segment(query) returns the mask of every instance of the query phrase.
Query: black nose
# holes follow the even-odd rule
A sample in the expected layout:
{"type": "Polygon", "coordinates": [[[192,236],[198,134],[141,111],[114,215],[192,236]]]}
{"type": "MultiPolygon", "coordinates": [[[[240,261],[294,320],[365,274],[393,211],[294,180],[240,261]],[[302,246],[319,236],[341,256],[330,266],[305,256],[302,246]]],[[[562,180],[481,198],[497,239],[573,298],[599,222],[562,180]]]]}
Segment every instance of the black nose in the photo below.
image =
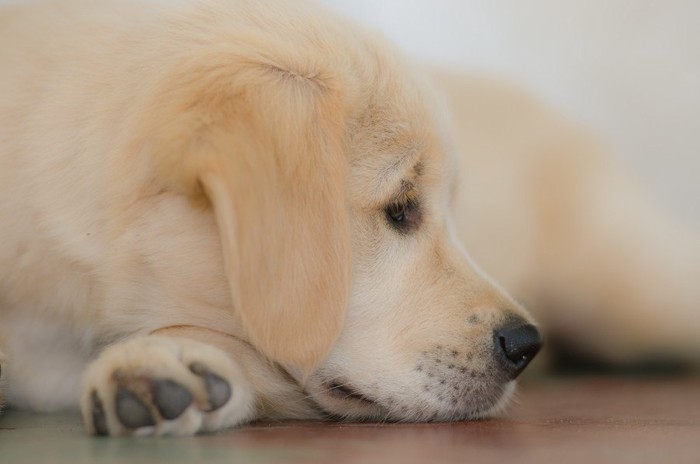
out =
{"type": "Polygon", "coordinates": [[[494,337],[496,356],[505,371],[510,379],[515,379],[525,368],[535,356],[541,347],[542,343],[541,337],[538,331],[532,324],[510,324],[494,332],[494,337]]]}

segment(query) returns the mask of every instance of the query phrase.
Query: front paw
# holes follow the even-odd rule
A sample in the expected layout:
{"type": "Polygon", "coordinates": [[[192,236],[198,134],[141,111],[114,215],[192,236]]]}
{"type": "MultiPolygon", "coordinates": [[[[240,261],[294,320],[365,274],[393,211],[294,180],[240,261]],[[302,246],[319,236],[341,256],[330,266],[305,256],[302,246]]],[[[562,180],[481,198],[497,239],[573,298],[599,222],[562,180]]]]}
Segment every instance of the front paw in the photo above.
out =
{"type": "Polygon", "coordinates": [[[81,406],[85,426],[89,433],[99,435],[189,435],[202,431],[211,431],[242,423],[252,417],[254,401],[251,388],[236,363],[224,352],[212,346],[189,339],[160,336],[146,336],[113,345],[104,350],[88,367],[83,375],[81,406]]]}

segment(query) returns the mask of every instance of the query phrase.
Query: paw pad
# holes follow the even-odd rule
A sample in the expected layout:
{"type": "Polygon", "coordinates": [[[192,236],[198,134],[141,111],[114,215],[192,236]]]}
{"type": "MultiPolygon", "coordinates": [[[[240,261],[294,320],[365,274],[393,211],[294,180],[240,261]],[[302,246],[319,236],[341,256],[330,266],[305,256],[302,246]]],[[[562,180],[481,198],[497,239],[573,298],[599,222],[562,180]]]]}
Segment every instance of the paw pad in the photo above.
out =
{"type": "Polygon", "coordinates": [[[209,404],[206,410],[210,412],[218,409],[228,402],[231,396],[231,387],[223,378],[213,373],[205,366],[201,363],[195,362],[190,365],[190,370],[204,380],[208,396],[209,404]]]}
{"type": "Polygon", "coordinates": [[[189,407],[193,400],[192,394],[185,388],[181,385],[171,380],[157,380],[153,382],[152,392],[154,404],[163,418],[167,420],[172,420],[178,417],[189,407]]]}
{"type": "MultiPolygon", "coordinates": [[[[165,420],[174,420],[181,416],[184,412],[193,402],[194,398],[192,393],[182,385],[170,379],[150,379],[141,375],[134,377],[130,377],[122,371],[116,371],[113,376],[118,385],[115,397],[115,411],[120,422],[125,428],[134,429],[156,425],[155,413],[165,420]]],[[[207,395],[206,405],[202,407],[202,411],[211,412],[223,407],[230,399],[232,394],[231,385],[222,377],[214,373],[202,363],[194,362],[189,367],[190,371],[202,379],[207,395]]],[[[96,392],[92,393],[92,414],[97,435],[106,429],[104,407],[96,392]]]]}
{"type": "Polygon", "coordinates": [[[122,424],[126,427],[132,429],[155,425],[154,419],[147,405],[132,392],[123,387],[118,387],[116,395],[116,410],[117,416],[122,424]]]}
{"type": "Polygon", "coordinates": [[[189,435],[202,431],[216,430],[248,419],[254,412],[254,398],[246,378],[226,353],[208,345],[191,340],[166,337],[149,336],[130,340],[108,347],[86,370],[83,380],[82,412],[88,431],[98,435],[189,435]]]}

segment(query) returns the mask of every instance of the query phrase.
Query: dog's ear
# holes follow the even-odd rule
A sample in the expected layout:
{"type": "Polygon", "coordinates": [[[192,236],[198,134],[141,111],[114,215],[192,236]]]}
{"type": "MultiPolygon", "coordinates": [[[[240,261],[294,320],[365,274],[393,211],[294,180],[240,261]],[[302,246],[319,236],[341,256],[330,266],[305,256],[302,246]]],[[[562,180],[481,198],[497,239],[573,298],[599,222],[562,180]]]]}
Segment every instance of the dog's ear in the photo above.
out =
{"type": "Polygon", "coordinates": [[[259,65],[236,71],[224,85],[219,76],[187,104],[187,116],[171,134],[181,154],[162,153],[160,159],[177,183],[193,193],[199,188],[213,208],[220,232],[225,264],[235,309],[253,344],[274,361],[309,369],[325,357],[341,331],[349,290],[351,265],[348,211],[345,196],[345,176],[348,163],[344,154],[342,97],[331,81],[319,75],[305,76],[270,65],[259,65]]]}

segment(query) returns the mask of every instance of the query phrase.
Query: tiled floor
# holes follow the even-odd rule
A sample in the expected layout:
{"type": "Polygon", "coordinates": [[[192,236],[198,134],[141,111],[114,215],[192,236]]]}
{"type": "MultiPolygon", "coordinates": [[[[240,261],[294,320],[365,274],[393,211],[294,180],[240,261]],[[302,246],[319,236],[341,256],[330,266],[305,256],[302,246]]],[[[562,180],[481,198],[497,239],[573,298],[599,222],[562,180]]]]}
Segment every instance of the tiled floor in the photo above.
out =
{"type": "Polygon", "coordinates": [[[662,380],[569,378],[532,383],[522,388],[517,403],[506,418],[468,423],[399,425],[303,423],[261,424],[211,435],[188,438],[128,439],[90,438],[83,434],[79,418],[75,415],[45,416],[11,412],[0,418],[0,464],[29,463],[118,463],[187,462],[213,464],[220,463],[403,463],[426,463],[430,464],[482,462],[515,463],[700,463],[700,379],[668,379],[662,380]]]}

